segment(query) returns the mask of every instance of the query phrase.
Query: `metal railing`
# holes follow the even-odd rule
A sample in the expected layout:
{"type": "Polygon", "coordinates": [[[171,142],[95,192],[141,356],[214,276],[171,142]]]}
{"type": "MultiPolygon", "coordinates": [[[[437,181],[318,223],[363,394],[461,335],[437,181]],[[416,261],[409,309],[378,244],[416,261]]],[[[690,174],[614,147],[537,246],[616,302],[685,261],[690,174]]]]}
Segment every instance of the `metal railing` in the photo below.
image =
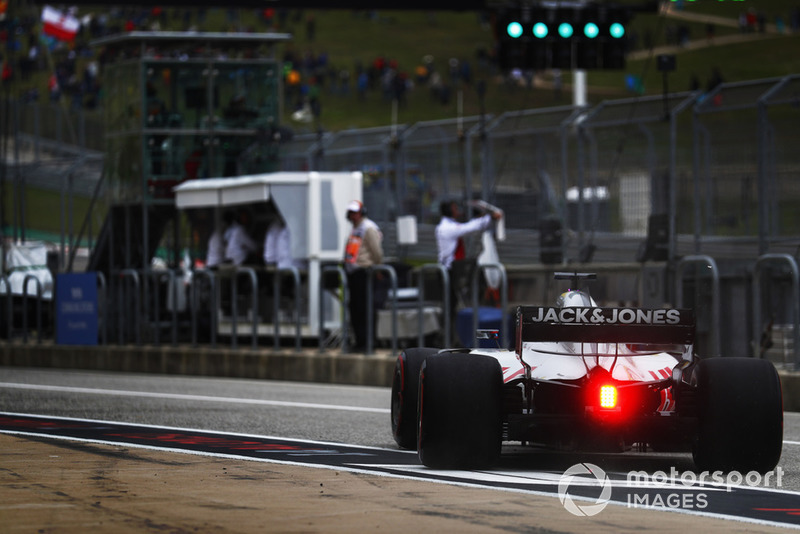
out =
{"type": "Polygon", "coordinates": [[[171,338],[171,343],[173,346],[177,344],[177,297],[176,275],[173,270],[164,270],[144,269],[141,274],[145,279],[145,300],[151,293],[153,302],[152,310],[149,305],[149,299],[145,301],[144,312],[153,333],[153,341],[156,346],[160,345],[160,339],[161,323],[160,319],[162,308],[160,304],[161,298],[161,293],[157,287],[155,291],[148,291],[150,279],[154,279],[159,284],[165,277],[167,281],[167,291],[172,293],[171,320],[170,324],[171,338]],[[152,316],[149,314],[153,312],[152,316]]]}
{"type": "Polygon", "coordinates": [[[28,338],[28,285],[31,281],[35,282],[36,296],[36,311],[37,339],[40,344],[43,338],[42,327],[42,295],[43,293],[42,284],[39,278],[31,274],[24,276],[23,285],[22,310],[23,324],[23,342],[27,342],[28,338]]]}
{"type": "MultiPolygon", "coordinates": [[[[674,275],[664,264],[664,291],[673,295],[665,295],[664,305],[683,307],[687,298],[695,300],[693,306],[699,314],[698,326],[704,329],[700,345],[705,357],[725,355],[758,356],[763,314],[770,294],[776,303],[771,309],[788,326],[775,331],[783,334],[785,363],[796,367],[800,357],[800,273],[794,256],[783,254],[765,254],[749,265],[753,268],[727,276],[724,288],[720,284],[720,270],[716,259],[705,255],[685,256],[675,267],[674,275]],[[767,279],[778,285],[769,295],[764,292],[767,279]],[[774,273],[766,268],[775,263],[781,268],[774,273]]],[[[109,289],[102,273],[97,273],[100,330],[98,342],[103,346],[111,343],[141,345],[163,342],[147,322],[155,313],[163,318],[160,329],[174,332],[181,319],[191,313],[191,331],[179,329],[179,341],[215,347],[221,331],[217,323],[221,304],[217,299],[219,286],[216,273],[204,270],[194,271],[190,309],[178,317],[163,300],[165,283],[174,288],[179,271],[128,270],[114,271],[113,283],[109,289]],[[159,290],[145,298],[143,282],[147,277],[159,280],[159,290]],[[206,312],[211,322],[202,331],[211,335],[203,341],[198,340],[200,318],[206,312]],[[199,305],[199,292],[207,290],[202,284],[210,286],[210,302],[199,305]],[[108,292],[117,297],[109,301],[108,292]],[[108,330],[116,324],[113,335],[108,330]]],[[[449,298],[449,274],[439,264],[425,264],[414,270],[418,277],[413,283],[419,287],[412,309],[417,312],[414,322],[420,327],[401,334],[396,271],[389,265],[375,266],[370,275],[370,288],[380,272],[394,296],[386,301],[379,323],[370,318],[368,355],[376,352],[376,331],[387,332],[384,327],[391,326],[391,344],[391,351],[395,353],[402,338],[412,337],[421,346],[425,343],[424,325],[419,322],[426,310],[425,282],[423,274],[437,275],[437,285],[444,286],[444,331],[439,331],[446,347],[452,346],[449,298]]],[[[29,287],[33,277],[26,277],[24,293],[12,294],[9,276],[0,276],[0,306],[8,320],[0,328],[7,339],[39,344],[52,333],[55,340],[57,313],[52,318],[41,311],[49,302],[43,299],[39,288],[29,287]],[[45,324],[44,317],[55,322],[45,324]]],[[[323,266],[323,275],[338,275],[339,281],[332,281],[342,313],[326,331],[326,313],[330,314],[331,304],[323,305],[328,287],[308,288],[320,292],[318,337],[320,351],[331,349],[331,338],[344,353],[350,349],[352,328],[349,313],[350,293],[345,272],[340,265],[323,266]]],[[[508,300],[519,301],[519,295],[510,295],[505,266],[500,263],[479,266],[471,274],[472,337],[467,340],[478,346],[476,332],[481,326],[480,304],[484,298],[480,277],[487,273],[499,274],[498,292],[502,317],[500,344],[507,347],[509,342],[508,300]]],[[[250,347],[263,346],[264,338],[273,338],[267,343],[271,348],[280,349],[281,328],[287,328],[286,322],[270,326],[269,330],[256,330],[256,323],[242,331],[241,302],[234,314],[234,326],[229,347],[238,349],[236,337],[250,337],[250,347]]],[[[314,326],[300,319],[300,307],[294,298],[293,348],[298,352],[302,348],[301,329],[314,326]]],[[[545,288],[549,277],[542,265],[534,269],[536,281],[528,287],[545,288]]],[[[264,304],[263,297],[255,292],[245,295],[254,311],[264,304]]],[[[296,297],[299,293],[298,274],[293,268],[280,273],[292,279],[296,297]]],[[[252,284],[255,273],[250,267],[236,270],[238,278],[247,277],[252,284]]],[[[548,291],[537,291],[533,302],[552,299],[548,291]]],[[[530,280],[517,266],[513,271],[515,281],[530,280]]],[[[616,285],[624,279],[636,282],[637,273],[632,272],[617,279],[616,285]]],[[[243,296],[241,280],[233,294],[234,302],[243,296]]],[[[288,286],[284,279],[275,293],[279,299],[288,286]]],[[[366,295],[370,305],[376,301],[374,293],[366,295]]]]}
{"type": "Polygon", "coordinates": [[[108,289],[106,277],[103,272],[97,272],[98,296],[99,301],[103,307],[104,313],[101,320],[102,324],[101,335],[101,343],[104,345],[108,344],[108,289]]]}
{"type": "Polygon", "coordinates": [[[6,323],[6,339],[10,341],[12,336],[13,328],[13,297],[12,290],[9,278],[5,275],[0,275],[0,283],[2,283],[5,289],[3,295],[3,299],[5,303],[6,323]]]}
{"type": "Polygon", "coordinates": [[[719,271],[716,261],[709,256],[703,255],[693,255],[684,257],[678,262],[676,276],[675,303],[677,308],[683,307],[683,290],[682,286],[684,270],[689,264],[699,264],[709,266],[712,284],[711,297],[711,337],[712,341],[711,354],[712,357],[720,356],[720,290],[719,271]]]}
{"type": "Polygon", "coordinates": [[[508,289],[507,274],[504,265],[497,263],[478,264],[473,273],[471,282],[472,304],[472,332],[473,346],[478,347],[477,332],[479,324],[479,275],[490,270],[497,270],[500,274],[500,279],[501,321],[500,342],[502,347],[507,347],[507,335],[508,329],[507,325],[508,289]]]}
{"type": "Polygon", "coordinates": [[[325,274],[336,274],[338,277],[338,284],[342,289],[342,300],[341,305],[342,313],[341,330],[340,334],[342,339],[341,346],[342,353],[348,352],[349,348],[349,333],[348,329],[349,321],[349,300],[350,296],[346,273],[341,265],[327,265],[322,267],[321,272],[321,277],[323,281],[318,288],[319,302],[318,328],[319,350],[323,352],[325,344],[325,310],[324,301],[325,291],[329,289],[325,281],[325,274]]]}
{"type": "Polygon", "coordinates": [[[451,346],[451,322],[452,322],[450,301],[451,295],[449,272],[444,266],[438,263],[421,265],[418,269],[419,276],[418,279],[418,344],[421,348],[425,345],[424,338],[424,328],[425,276],[425,272],[434,272],[439,273],[442,284],[442,308],[444,337],[443,338],[445,347],[451,346]]]}
{"type": "Polygon", "coordinates": [[[125,269],[118,272],[117,280],[117,293],[118,297],[117,301],[118,325],[118,344],[124,344],[125,338],[126,324],[134,324],[134,337],[136,345],[141,345],[141,323],[140,274],[134,269],[125,269]],[[125,313],[129,310],[133,310],[133,314],[125,313]],[[133,291],[129,290],[132,283],[133,291]],[[130,283],[126,283],[129,279],[130,283]]]}
{"type": "Polygon", "coordinates": [[[397,318],[397,277],[393,266],[380,264],[372,266],[368,268],[367,298],[367,338],[366,353],[369,355],[374,353],[374,333],[375,327],[374,323],[375,319],[374,306],[374,281],[376,273],[384,273],[389,274],[391,294],[390,298],[392,315],[392,340],[391,342],[392,354],[396,354],[398,345],[397,340],[398,329],[397,318]]]}
{"type": "Polygon", "coordinates": [[[254,268],[242,266],[236,266],[232,276],[232,290],[231,294],[232,306],[231,335],[231,348],[237,348],[238,329],[238,280],[241,275],[245,275],[250,279],[251,287],[251,349],[256,350],[258,341],[258,279],[254,268]]]}
{"type": "Polygon", "coordinates": [[[210,340],[211,346],[215,348],[217,345],[217,313],[218,309],[217,302],[217,281],[216,277],[212,271],[204,269],[198,269],[193,272],[193,281],[191,295],[192,306],[191,309],[192,333],[191,341],[193,346],[198,346],[198,319],[200,304],[200,300],[198,294],[200,287],[198,279],[207,279],[209,286],[209,300],[210,340]]]}
{"type": "Polygon", "coordinates": [[[295,266],[276,269],[273,274],[273,315],[274,333],[273,346],[276,350],[280,348],[280,308],[282,280],[282,275],[290,274],[293,282],[294,311],[295,331],[295,350],[299,352],[302,346],[302,341],[300,309],[300,272],[295,266]]]}
{"type": "Polygon", "coordinates": [[[752,287],[753,330],[752,334],[753,356],[759,358],[763,357],[761,344],[762,332],[762,322],[761,313],[762,303],[761,284],[765,265],[769,263],[784,263],[790,270],[792,293],[788,296],[792,311],[793,357],[793,366],[796,370],[800,364],[800,273],[796,259],[788,254],[768,254],[760,255],[755,264],[752,287]]]}

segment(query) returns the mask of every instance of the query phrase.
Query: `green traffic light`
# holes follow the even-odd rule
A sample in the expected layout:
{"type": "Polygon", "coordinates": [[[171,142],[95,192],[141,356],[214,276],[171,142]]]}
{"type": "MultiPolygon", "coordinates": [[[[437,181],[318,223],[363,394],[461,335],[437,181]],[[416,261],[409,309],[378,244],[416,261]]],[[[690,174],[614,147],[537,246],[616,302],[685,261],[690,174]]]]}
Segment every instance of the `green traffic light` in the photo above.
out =
{"type": "Polygon", "coordinates": [[[599,30],[598,25],[592,22],[588,22],[584,27],[584,35],[589,38],[595,38],[599,34],[599,30]]]}
{"type": "Polygon", "coordinates": [[[609,32],[612,38],[620,38],[624,36],[625,30],[624,26],[620,23],[612,23],[609,28],[609,32]]]}
{"type": "Polygon", "coordinates": [[[573,34],[573,28],[571,24],[564,22],[558,25],[558,31],[559,35],[563,38],[570,38],[573,34]]]}
{"type": "Polygon", "coordinates": [[[507,25],[506,31],[508,35],[513,38],[518,38],[522,35],[523,31],[522,25],[518,22],[512,22],[507,25]]]}
{"type": "Polygon", "coordinates": [[[538,38],[543,38],[547,36],[549,31],[547,25],[541,22],[537,22],[533,27],[532,31],[534,36],[538,38]]]}

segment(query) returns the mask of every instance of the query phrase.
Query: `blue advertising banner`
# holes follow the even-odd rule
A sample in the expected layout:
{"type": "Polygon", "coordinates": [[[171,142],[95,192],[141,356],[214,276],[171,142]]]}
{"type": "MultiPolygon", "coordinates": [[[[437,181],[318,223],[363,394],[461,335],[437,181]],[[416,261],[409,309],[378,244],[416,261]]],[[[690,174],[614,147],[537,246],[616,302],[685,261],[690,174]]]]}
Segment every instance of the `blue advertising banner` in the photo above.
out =
{"type": "Polygon", "coordinates": [[[96,272],[87,273],[63,273],[57,275],[56,290],[56,343],[67,345],[96,345],[98,341],[98,302],[97,279],[96,272]]]}

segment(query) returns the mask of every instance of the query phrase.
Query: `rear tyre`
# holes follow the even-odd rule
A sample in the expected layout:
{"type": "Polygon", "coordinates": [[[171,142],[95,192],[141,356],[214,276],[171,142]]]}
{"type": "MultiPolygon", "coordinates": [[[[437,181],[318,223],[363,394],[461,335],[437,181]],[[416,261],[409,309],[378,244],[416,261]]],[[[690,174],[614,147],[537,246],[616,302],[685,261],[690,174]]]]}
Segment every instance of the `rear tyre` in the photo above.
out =
{"type": "Polygon", "coordinates": [[[498,360],[487,356],[455,353],[443,353],[430,356],[425,360],[420,375],[419,425],[418,452],[421,462],[428,467],[438,469],[470,469],[490,467],[498,462],[501,448],[502,436],[502,371],[498,360]]]}
{"type": "Polygon", "coordinates": [[[416,450],[417,446],[417,408],[420,370],[425,359],[429,356],[437,353],[439,349],[431,348],[411,348],[403,351],[397,358],[392,380],[391,413],[391,424],[393,436],[398,446],[405,449],[416,450]]]}
{"type": "Polygon", "coordinates": [[[694,461],[698,469],[712,471],[766,472],[775,468],[781,456],[783,431],[783,412],[780,379],[771,361],[751,358],[714,358],[699,361],[697,373],[698,417],[698,430],[693,450],[694,461]]]}

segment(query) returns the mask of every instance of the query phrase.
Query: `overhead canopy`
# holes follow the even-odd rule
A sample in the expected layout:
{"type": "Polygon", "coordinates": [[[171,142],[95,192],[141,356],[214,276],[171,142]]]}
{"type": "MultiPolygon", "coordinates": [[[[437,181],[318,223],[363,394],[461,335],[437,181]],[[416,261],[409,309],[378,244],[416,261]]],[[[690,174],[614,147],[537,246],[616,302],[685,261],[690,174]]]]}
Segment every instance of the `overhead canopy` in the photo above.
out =
{"type": "Polygon", "coordinates": [[[236,177],[197,179],[185,181],[174,188],[176,208],[181,209],[212,208],[225,210],[234,207],[247,204],[271,203],[284,220],[292,235],[291,246],[293,257],[299,259],[339,260],[343,257],[344,245],[349,234],[349,226],[344,217],[348,203],[354,200],[362,200],[362,174],[358,172],[280,172],[236,177]]]}
{"type": "Polygon", "coordinates": [[[309,183],[308,173],[299,173],[284,172],[276,173],[246,176],[231,178],[214,178],[187,180],[174,188],[176,205],[178,209],[231,206],[249,203],[268,201],[271,197],[271,186],[278,185],[296,185],[309,183]]]}

